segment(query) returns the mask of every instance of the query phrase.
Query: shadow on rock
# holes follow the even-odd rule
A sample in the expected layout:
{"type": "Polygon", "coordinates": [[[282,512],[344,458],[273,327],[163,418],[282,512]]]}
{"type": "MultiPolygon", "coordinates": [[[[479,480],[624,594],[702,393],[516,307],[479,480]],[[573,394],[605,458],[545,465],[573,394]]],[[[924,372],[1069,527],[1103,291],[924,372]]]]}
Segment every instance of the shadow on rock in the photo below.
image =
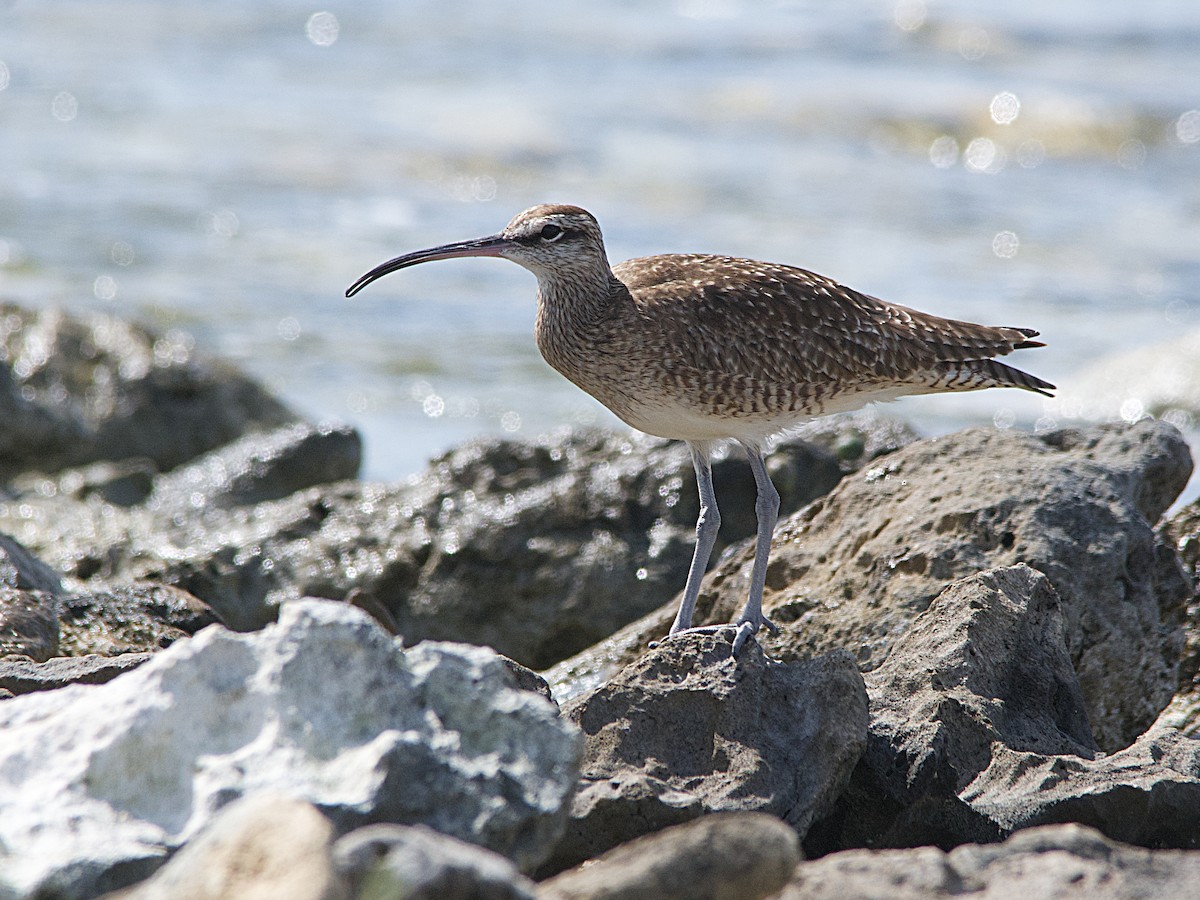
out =
{"type": "Polygon", "coordinates": [[[865,676],[872,717],[866,751],[835,811],[810,831],[805,850],[816,855],[845,847],[937,845],[947,849],[963,842],[992,842],[1024,826],[1073,820],[1098,827],[1111,838],[1153,847],[1192,847],[1200,833],[1200,743],[1158,725],[1125,750],[1106,757],[1093,742],[1081,693],[1064,640],[1064,619],[1058,598],[1045,576],[1023,565],[981,573],[950,585],[916,620],[882,665],[865,676]]]}

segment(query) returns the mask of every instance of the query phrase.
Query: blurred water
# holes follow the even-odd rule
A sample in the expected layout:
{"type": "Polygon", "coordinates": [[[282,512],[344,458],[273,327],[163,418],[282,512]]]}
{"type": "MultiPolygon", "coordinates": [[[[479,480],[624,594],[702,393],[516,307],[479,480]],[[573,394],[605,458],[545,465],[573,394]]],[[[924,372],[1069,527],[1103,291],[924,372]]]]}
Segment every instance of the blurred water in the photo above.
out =
{"type": "MultiPolygon", "coordinates": [[[[534,279],[514,265],[493,259],[437,263],[390,277],[348,302],[342,290],[371,265],[405,250],[493,232],[533,202],[577,202],[600,217],[613,260],[669,250],[723,252],[803,265],[888,299],[955,317],[1040,328],[1050,348],[1019,355],[1019,364],[1061,385],[1095,359],[1200,326],[1200,3],[1077,0],[1055,3],[933,2],[756,3],[728,0],[633,3],[356,2],[324,7],[292,2],[0,1],[0,295],[27,304],[114,311],[162,328],[180,327],[257,374],[309,416],[350,419],[366,432],[368,476],[398,479],[450,444],[484,432],[533,435],[562,422],[616,421],[540,361],[532,341],[534,279]]],[[[975,421],[1048,426],[1072,415],[1033,396],[996,392],[901,401],[896,410],[934,433],[975,421]]]]}

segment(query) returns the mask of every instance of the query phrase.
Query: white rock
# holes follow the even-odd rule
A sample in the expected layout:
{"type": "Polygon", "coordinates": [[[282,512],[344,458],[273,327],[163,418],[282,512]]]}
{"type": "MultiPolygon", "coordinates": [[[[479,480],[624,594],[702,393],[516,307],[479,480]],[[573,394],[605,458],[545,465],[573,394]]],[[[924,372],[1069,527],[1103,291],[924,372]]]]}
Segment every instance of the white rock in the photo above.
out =
{"type": "Polygon", "coordinates": [[[323,810],[340,834],[372,821],[420,823],[502,853],[527,870],[543,860],[561,831],[564,808],[578,775],[579,735],[547,699],[515,688],[499,657],[490,650],[453,644],[425,644],[406,652],[365,614],[345,604],[305,599],[284,606],[278,623],[256,633],[236,633],[214,626],[175,644],[138,669],[101,686],[78,686],[15,698],[0,704],[0,895],[41,890],[67,897],[86,896],[139,881],[207,824],[221,806],[250,791],[271,789],[306,800],[323,810]]]}

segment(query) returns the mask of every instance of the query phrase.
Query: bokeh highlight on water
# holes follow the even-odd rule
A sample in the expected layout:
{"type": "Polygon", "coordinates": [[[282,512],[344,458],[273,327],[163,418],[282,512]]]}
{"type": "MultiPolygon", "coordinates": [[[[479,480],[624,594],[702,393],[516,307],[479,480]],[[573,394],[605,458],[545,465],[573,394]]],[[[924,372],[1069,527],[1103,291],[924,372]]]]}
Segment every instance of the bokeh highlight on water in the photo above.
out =
{"type": "MultiPolygon", "coordinates": [[[[752,256],[813,268],[869,293],[948,316],[1039,328],[1050,348],[1022,355],[1020,365],[1063,385],[1095,359],[1200,328],[1200,3],[1072,0],[1054,4],[947,2],[752,3],[747,0],[684,0],[671,4],[359,2],[321,7],[291,2],[30,2],[0,2],[0,296],[29,305],[107,311],[194,334],[198,343],[243,364],[310,417],[349,419],[366,432],[368,476],[399,479],[454,442],[488,432],[531,436],[560,424],[616,421],[540,361],[532,340],[534,279],[504,261],[451,261],[404,272],[347,302],[343,289],[367,268],[402,251],[497,231],[511,215],[536,202],[577,202],[599,216],[613,260],[657,252],[702,251],[752,256]]],[[[1065,404],[1000,391],[903,401],[893,409],[931,433],[979,422],[1046,429],[1088,417],[1087,399],[1065,404]]]]}

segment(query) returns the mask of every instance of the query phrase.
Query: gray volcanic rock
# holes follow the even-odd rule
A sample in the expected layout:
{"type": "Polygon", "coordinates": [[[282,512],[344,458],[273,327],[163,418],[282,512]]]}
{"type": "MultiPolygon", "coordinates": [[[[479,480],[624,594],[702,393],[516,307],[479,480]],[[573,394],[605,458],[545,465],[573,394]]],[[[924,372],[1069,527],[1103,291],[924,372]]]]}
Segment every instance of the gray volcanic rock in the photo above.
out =
{"type": "Polygon", "coordinates": [[[800,863],[778,900],[935,900],[973,896],[995,900],[1032,900],[1051,897],[1066,900],[1193,900],[1200,880],[1200,853],[1171,850],[1154,851],[1115,843],[1091,828],[1070,824],[1026,829],[997,844],[960,846],[948,853],[933,847],[885,851],[851,850],[800,863]]]}
{"type": "Polygon", "coordinates": [[[1165,543],[1174,547],[1191,579],[1193,591],[1188,600],[1184,625],[1185,643],[1180,665],[1179,690],[1164,715],[1164,719],[1188,735],[1200,736],[1200,501],[1195,501],[1180,510],[1161,526],[1160,532],[1165,543]]]}
{"type": "Polygon", "coordinates": [[[246,506],[283,498],[312,486],[356,478],[362,464],[362,439],[353,427],[339,423],[296,423],[268,432],[244,436],[156,479],[147,506],[156,513],[166,516],[193,515],[218,509],[246,506]]]}
{"type": "Polygon", "coordinates": [[[0,656],[24,656],[35,662],[44,662],[55,656],[113,655],[159,649],[218,620],[212,610],[197,598],[180,589],[160,584],[130,584],[107,591],[75,593],[66,590],[52,570],[9,536],[0,535],[0,656]],[[44,585],[44,590],[24,590],[8,586],[5,582],[44,585]]]}
{"type": "Polygon", "coordinates": [[[148,661],[153,654],[146,652],[134,652],[111,657],[98,656],[93,654],[80,657],[55,657],[39,663],[27,658],[0,659],[0,689],[14,695],[56,689],[71,684],[100,684],[108,682],[119,675],[148,661]]]}
{"type": "Polygon", "coordinates": [[[909,846],[928,842],[947,848],[966,841],[989,841],[1029,825],[1072,820],[1093,825],[1115,839],[1153,846],[1194,846],[1200,842],[1200,743],[1160,724],[1127,749],[1105,757],[1092,741],[1080,691],[1066,650],[1061,606],[1046,577],[1025,566],[985,572],[952,584],[919,616],[882,665],[865,676],[872,712],[866,752],[834,814],[814,828],[806,848],[816,853],[849,846],[909,846]]]}
{"type": "Polygon", "coordinates": [[[898,640],[884,664],[866,675],[872,715],[866,751],[833,815],[816,827],[806,848],[810,854],[857,846],[914,846],[925,842],[949,847],[961,842],[998,840],[1004,827],[963,800],[960,795],[989,767],[1000,748],[1091,759],[1097,755],[1078,682],[1064,644],[1064,624],[1059,600],[1046,577],[1024,565],[985,572],[951,584],[914,622],[907,633],[898,640]]]}
{"type": "MultiPolygon", "coordinates": [[[[355,430],[345,425],[296,423],[270,432],[247,435],[168,473],[154,476],[150,489],[132,506],[108,500],[110,492],[80,488],[86,473],[71,469],[53,478],[19,479],[10,485],[11,500],[0,502],[0,523],[6,522],[27,539],[39,555],[70,578],[76,589],[110,588],[118,593],[131,583],[157,582],[176,586],[205,600],[230,627],[248,631],[273,620],[280,596],[266,599],[270,563],[255,542],[263,538],[258,506],[293,495],[315,485],[355,477],[361,462],[361,439],[355,430]]],[[[293,598],[305,592],[292,590],[283,596],[293,598]]]]}
{"type": "Polygon", "coordinates": [[[893,789],[911,796],[939,789],[963,790],[987,766],[994,744],[1043,755],[1068,754],[1093,759],[1098,751],[1091,732],[1077,678],[1065,646],[1064,623],[1059,599],[1045,576],[1025,565],[986,571],[949,585],[894,646],[885,663],[865,676],[873,716],[866,764],[890,776],[893,789]],[[895,769],[895,758],[905,761],[905,769],[895,769]]]}
{"type": "Polygon", "coordinates": [[[536,888],[533,882],[521,874],[511,861],[500,855],[422,826],[372,825],[354,831],[340,839],[334,847],[335,867],[349,884],[352,896],[366,900],[393,898],[408,900],[533,900],[536,888]]]}
{"type": "Polygon", "coordinates": [[[1165,724],[1156,724],[1130,747],[1113,754],[1092,759],[1006,750],[997,752],[990,766],[959,796],[973,808],[997,823],[1005,833],[1040,824],[1076,822],[1097,828],[1115,840],[1155,848],[1200,849],[1200,742],[1165,724]]]}
{"type": "Polygon", "coordinates": [[[575,864],[640,835],[714,811],[764,811],[783,819],[802,835],[813,820],[826,812],[840,793],[863,749],[867,724],[866,694],[851,655],[839,651],[813,660],[783,664],[767,660],[752,642],[734,660],[728,634],[692,634],[666,641],[601,688],[565,706],[563,712],[585,732],[582,779],[564,836],[545,871],[550,872],[575,864]]]}
{"type": "MultiPolygon", "coordinates": [[[[586,431],[556,435],[534,444],[505,441],[473,442],[432,463],[430,471],[405,495],[386,499],[411,512],[412,522],[390,540],[370,538],[363,543],[402,548],[408,552],[386,566],[386,576],[367,588],[390,606],[401,633],[411,637],[467,640],[487,644],[531,667],[541,668],[601,639],[671,596],[684,582],[692,550],[698,502],[690,460],[684,447],[655,439],[586,431]]],[[[781,448],[772,461],[785,506],[793,510],[831,488],[842,475],[836,459],[802,443],[781,448]]],[[[744,459],[729,458],[715,464],[714,475],[729,524],[724,542],[754,533],[754,481],[744,459]]],[[[338,503],[334,522],[360,516],[338,503]]]]}
{"type": "Polygon", "coordinates": [[[148,583],[138,583],[105,591],[63,595],[58,602],[59,628],[58,654],[65,656],[84,656],[90,654],[109,656],[161,649],[216,622],[217,618],[210,607],[184,590],[167,585],[148,583]]]}
{"type": "Polygon", "coordinates": [[[0,658],[11,656],[27,657],[39,663],[57,655],[59,638],[58,603],[54,596],[41,592],[20,590],[0,585],[0,658]]]}
{"type": "MultiPolygon", "coordinates": [[[[1062,600],[1068,647],[1098,744],[1111,751],[1128,745],[1154,721],[1176,691],[1184,635],[1180,626],[1191,588],[1170,547],[1157,538],[1151,527],[1185,484],[1192,468],[1188,447],[1176,429],[1156,421],[1035,435],[978,429],[914,443],[843,480],[832,492],[782,523],[776,531],[765,591],[765,611],[784,631],[779,637],[760,636],[767,653],[785,659],[801,658],[839,647],[851,649],[866,672],[879,665],[895,642],[948,583],[990,568],[1025,563],[1045,573],[1062,600]]],[[[571,681],[593,684],[638,653],[649,640],[667,631],[675,601],[547,675],[560,701],[574,692],[571,681]]],[[[744,604],[754,546],[746,544],[708,575],[698,605],[696,624],[727,622],[744,604]]]]}
{"type": "MultiPolygon", "coordinates": [[[[154,581],[177,585],[209,603],[229,626],[247,631],[270,621],[279,602],[307,594],[342,599],[357,589],[369,595],[391,626],[410,641],[449,638],[487,644],[527,665],[543,666],[602,638],[671,595],[683,583],[692,551],[698,503],[689,457],[683,445],[592,431],[561,434],[535,443],[484,441],[467,445],[434,462],[425,474],[400,487],[343,480],[316,486],[320,478],[352,475],[357,467],[357,438],[343,430],[293,426],[272,434],[250,436],[156,479],[146,503],[124,509],[90,494],[81,502],[59,490],[48,497],[31,492],[0,504],[0,523],[78,586],[154,581]],[[302,448],[312,463],[301,467],[290,461],[302,448]]],[[[836,484],[843,465],[829,453],[799,443],[783,447],[772,457],[772,468],[786,507],[794,509],[836,484]]],[[[754,482],[745,460],[730,458],[715,465],[730,539],[754,533],[754,482]]],[[[897,430],[880,428],[872,447],[897,430]]],[[[856,425],[839,432],[866,438],[856,425]]]]}
{"type": "Polygon", "coordinates": [[[103,315],[69,315],[60,311],[26,309],[10,304],[0,304],[0,457],[0,478],[28,470],[50,472],[91,462],[141,457],[152,459],[159,470],[168,469],[247,432],[295,421],[296,416],[255,382],[229,366],[195,352],[191,338],[180,332],[154,333],[121,320],[103,315]]]}
{"type": "Polygon", "coordinates": [[[79,898],[138,882],[204,828],[230,799],[269,788],[317,805],[339,834],[377,820],[424,824],[503,853],[525,868],[539,864],[561,831],[567,802],[578,775],[579,734],[543,696],[516,688],[505,664],[488,649],[426,643],[406,652],[362,612],[344,604],[310,600],[286,605],[277,624],[248,635],[214,626],[163,651],[144,665],[105,684],[24,695],[0,706],[0,892],[79,898]]]}
{"type": "Polygon", "coordinates": [[[63,590],[60,578],[57,573],[9,535],[0,532],[0,586],[27,591],[35,591],[50,594],[59,594],[63,590]]]}
{"type": "Polygon", "coordinates": [[[771,896],[787,884],[800,858],[796,832],[775,817],[760,813],[718,813],[630,841],[585,864],[541,883],[538,887],[537,900],[697,900],[701,898],[732,898],[750,900],[771,896]]]}

